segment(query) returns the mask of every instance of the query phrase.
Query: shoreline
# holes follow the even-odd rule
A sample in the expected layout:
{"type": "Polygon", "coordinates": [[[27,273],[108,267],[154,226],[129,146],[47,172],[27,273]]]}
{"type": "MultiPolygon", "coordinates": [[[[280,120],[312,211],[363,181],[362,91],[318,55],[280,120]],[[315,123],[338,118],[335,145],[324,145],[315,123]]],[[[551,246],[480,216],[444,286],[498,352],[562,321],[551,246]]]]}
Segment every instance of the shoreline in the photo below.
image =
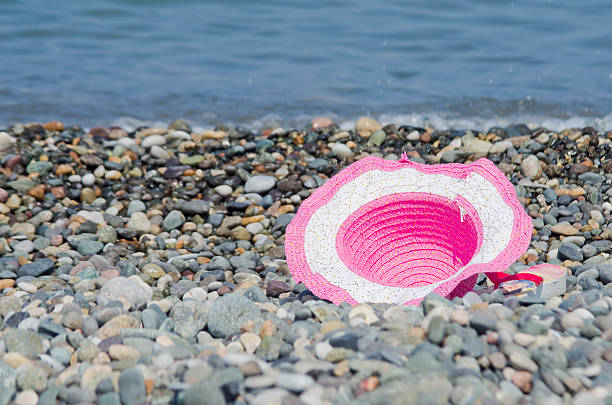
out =
{"type": "Polygon", "coordinates": [[[125,403],[243,404],[460,403],[466,399],[495,403],[602,404],[612,401],[612,200],[612,127],[602,131],[589,127],[552,131],[520,124],[509,127],[493,126],[485,133],[417,127],[399,123],[385,126],[372,118],[362,117],[350,129],[319,116],[303,129],[228,127],[196,130],[183,120],[173,121],[168,128],[68,127],[60,122],[11,126],[0,131],[0,404],[75,402],[114,404],[125,403]],[[347,164],[370,154],[397,160],[404,150],[410,159],[423,163],[465,163],[486,156],[510,179],[535,228],[529,249],[510,270],[514,272],[539,263],[561,264],[571,270],[565,295],[544,300],[509,298],[484,290],[485,278],[480,276],[477,292],[450,301],[431,293],[417,306],[370,304],[337,306],[317,298],[302,284],[295,284],[287,267],[284,249],[284,231],[303,200],[347,164]]]}

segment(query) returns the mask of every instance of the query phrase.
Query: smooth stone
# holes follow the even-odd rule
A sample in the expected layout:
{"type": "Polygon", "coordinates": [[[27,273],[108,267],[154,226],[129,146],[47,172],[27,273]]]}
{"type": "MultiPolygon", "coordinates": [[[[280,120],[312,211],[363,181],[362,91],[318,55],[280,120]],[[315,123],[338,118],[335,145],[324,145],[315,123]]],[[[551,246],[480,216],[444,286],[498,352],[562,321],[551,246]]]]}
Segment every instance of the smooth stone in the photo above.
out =
{"type": "Polygon", "coordinates": [[[37,393],[33,390],[29,389],[26,390],[21,392],[16,396],[14,403],[16,405],[28,405],[37,404],[39,399],[39,397],[37,393]]]}
{"type": "Polygon", "coordinates": [[[91,173],[86,173],[86,174],[82,176],[81,183],[85,186],[90,187],[88,186],[93,186],[95,183],[95,176],[91,173]]]}
{"type": "Polygon", "coordinates": [[[26,240],[19,242],[14,245],[14,250],[17,250],[22,251],[26,253],[31,253],[34,249],[34,248],[33,242],[26,240]]]}
{"type": "Polygon", "coordinates": [[[76,246],[77,250],[81,255],[86,256],[92,255],[100,252],[104,248],[104,244],[100,242],[87,239],[83,239],[78,242],[76,246]]]}
{"type": "Polygon", "coordinates": [[[286,389],[293,392],[299,393],[304,391],[310,387],[315,383],[314,379],[309,375],[305,375],[289,373],[280,373],[276,379],[276,385],[277,387],[286,389]]]}
{"type": "Polygon", "coordinates": [[[53,163],[48,161],[31,161],[26,168],[26,172],[30,174],[31,173],[37,173],[41,175],[44,175],[48,173],[53,167],[53,163]]]}
{"type": "Polygon", "coordinates": [[[202,304],[192,301],[186,302],[179,302],[172,308],[171,317],[175,325],[174,331],[181,336],[188,339],[196,337],[194,336],[205,327],[207,318],[207,308],[202,304]]]}
{"type": "Polygon", "coordinates": [[[8,351],[21,353],[24,356],[30,359],[34,360],[41,354],[45,352],[45,350],[42,337],[36,333],[30,331],[19,329],[9,329],[4,332],[4,342],[8,351]]]}
{"type": "Polygon", "coordinates": [[[248,193],[253,193],[262,194],[267,192],[273,188],[276,183],[276,179],[271,176],[258,175],[252,177],[248,179],[245,185],[245,191],[248,193]]]}
{"type": "Polygon", "coordinates": [[[177,209],[188,215],[204,215],[208,213],[209,207],[209,202],[202,200],[194,200],[190,201],[184,202],[177,204],[176,209],[177,209]]]}
{"type": "Polygon", "coordinates": [[[26,179],[20,179],[12,181],[7,183],[8,186],[15,190],[15,191],[24,193],[38,185],[36,182],[28,178],[26,179]]]}
{"type": "Polygon", "coordinates": [[[141,146],[145,148],[150,148],[153,146],[160,146],[166,144],[166,139],[161,135],[150,135],[142,140],[141,146]]]}
{"type": "Polygon", "coordinates": [[[257,255],[252,252],[246,252],[239,256],[232,256],[229,260],[232,266],[236,269],[245,269],[254,270],[257,265],[257,255]]]}
{"type": "Polygon", "coordinates": [[[261,339],[256,333],[246,332],[240,335],[240,340],[246,352],[250,354],[254,353],[261,343],[261,339]]]}
{"type": "Polygon", "coordinates": [[[445,326],[446,322],[443,317],[439,316],[434,316],[431,320],[429,324],[428,335],[428,339],[432,342],[437,344],[441,343],[444,338],[445,334],[445,326]]]}
{"type": "Polygon", "coordinates": [[[21,266],[17,271],[17,275],[21,277],[24,276],[28,276],[37,277],[42,275],[51,273],[56,263],[52,260],[47,258],[43,258],[35,261],[31,263],[27,263],[21,266]]]}
{"type": "Polygon", "coordinates": [[[497,320],[489,316],[484,316],[478,315],[471,317],[469,323],[471,327],[481,334],[483,334],[490,330],[495,330],[497,322],[497,320]]]}
{"type": "Polygon", "coordinates": [[[139,307],[145,304],[150,300],[152,296],[150,292],[146,290],[143,286],[134,280],[122,277],[116,277],[106,282],[101,289],[97,299],[98,305],[105,305],[112,301],[119,300],[126,306],[131,307],[139,307]]]}
{"type": "Polygon", "coordinates": [[[141,212],[137,212],[132,214],[127,224],[127,227],[132,230],[139,233],[149,233],[151,226],[150,222],[145,213],[141,212]]]}
{"type": "Polygon", "coordinates": [[[597,267],[599,267],[599,277],[601,281],[605,284],[607,284],[612,283],[612,264],[601,264],[597,267]]]}
{"type": "Polygon", "coordinates": [[[170,231],[177,228],[181,227],[185,222],[185,217],[181,211],[176,210],[172,210],[164,219],[162,224],[164,231],[170,231]]]}
{"type": "Polygon", "coordinates": [[[579,247],[572,243],[563,243],[558,249],[558,256],[560,260],[566,260],[566,259],[579,262],[583,260],[583,255],[579,247]]]}
{"type": "Polygon", "coordinates": [[[16,139],[5,132],[0,132],[0,151],[4,152],[11,148],[16,143],[16,139]]]}
{"type": "Polygon", "coordinates": [[[170,155],[166,150],[161,147],[157,145],[153,145],[150,150],[151,155],[159,159],[169,159],[170,155]]]}
{"type": "Polygon", "coordinates": [[[374,119],[370,117],[360,117],[355,124],[355,130],[360,136],[365,137],[369,137],[374,131],[382,129],[382,125],[374,119]]]}
{"type": "Polygon", "coordinates": [[[216,301],[211,308],[208,315],[208,330],[213,336],[218,337],[225,338],[229,336],[238,334],[242,326],[246,321],[256,319],[261,313],[260,309],[249,299],[241,295],[231,293],[224,295],[216,301]]]}
{"type": "Polygon", "coordinates": [[[131,200],[128,206],[127,213],[127,214],[130,218],[134,213],[140,212],[144,212],[146,211],[146,207],[145,203],[139,200],[131,200]]]}
{"type": "Polygon", "coordinates": [[[354,155],[352,151],[347,145],[340,143],[335,143],[331,148],[332,153],[341,158],[346,159],[354,155]]]}
{"type": "Polygon", "coordinates": [[[216,193],[224,197],[226,197],[232,194],[233,190],[229,185],[220,185],[214,188],[214,189],[216,193]]]}
{"type": "Polygon", "coordinates": [[[41,392],[45,390],[47,386],[47,374],[43,369],[31,364],[27,364],[18,368],[17,373],[17,385],[20,389],[25,390],[33,390],[37,392],[41,392]]]}
{"type": "Polygon", "coordinates": [[[379,129],[380,130],[375,130],[370,136],[367,143],[374,146],[379,146],[383,144],[386,138],[386,134],[383,130],[379,129]]]}
{"type": "Polygon", "coordinates": [[[578,229],[577,229],[567,222],[563,221],[564,222],[560,222],[555,225],[551,227],[551,231],[556,234],[558,234],[566,236],[573,236],[578,234],[579,233],[578,229]]]}
{"type": "Polygon", "coordinates": [[[480,296],[474,292],[470,291],[464,295],[462,299],[464,304],[465,305],[469,308],[473,305],[479,304],[483,302],[480,296]]]}
{"type": "Polygon", "coordinates": [[[600,185],[604,182],[606,181],[606,176],[597,173],[591,172],[588,172],[581,174],[577,177],[586,184],[600,185]]]}
{"type": "Polygon", "coordinates": [[[462,137],[462,150],[465,152],[470,154],[485,155],[489,153],[492,146],[491,143],[475,138],[473,134],[469,134],[462,137]]]}
{"type": "Polygon", "coordinates": [[[144,377],[141,371],[137,368],[132,368],[124,370],[120,373],[118,382],[119,388],[119,394],[122,404],[133,404],[137,405],[146,403],[146,397],[144,377]]]}
{"type": "Polygon", "coordinates": [[[209,381],[202,380],[197,383],[192,385],[185,393],[183,400],[184,405],[225,405],[226,403],[225,398],[218,386],[209,381]]]}
{"type": "Polygon", "coordinates": [[[529,155],[528,157],[522,160],[521,165],[521,171],[525,177],[529,177],[533,180],[536,180],[541,177],[542,172],[542,168],[539,159],[534,155],[529,155]]]}

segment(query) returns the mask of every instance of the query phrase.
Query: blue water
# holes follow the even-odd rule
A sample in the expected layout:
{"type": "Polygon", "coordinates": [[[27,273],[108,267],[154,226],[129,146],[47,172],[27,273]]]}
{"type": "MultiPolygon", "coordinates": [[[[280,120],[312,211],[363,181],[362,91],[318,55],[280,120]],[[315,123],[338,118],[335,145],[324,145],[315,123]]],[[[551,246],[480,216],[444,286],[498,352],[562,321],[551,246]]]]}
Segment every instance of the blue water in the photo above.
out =
{"type": "Polygon", "coordinates": [[[58,119],[68,123],[88,125],[146,121],[163,122],[182,117],[202,126],[226,123],[292,124],[324,113],[343,123],[365,113],[389,121],[432,122],[442,126],[486,125],[490,122],[523,120],[560,125],[587,123],[612,128],[612,5],[609,0],[517,1],[463,0],[417,1],[285,1],[113,0],[85,1],[0,0],[0,124],[58,119]]]}

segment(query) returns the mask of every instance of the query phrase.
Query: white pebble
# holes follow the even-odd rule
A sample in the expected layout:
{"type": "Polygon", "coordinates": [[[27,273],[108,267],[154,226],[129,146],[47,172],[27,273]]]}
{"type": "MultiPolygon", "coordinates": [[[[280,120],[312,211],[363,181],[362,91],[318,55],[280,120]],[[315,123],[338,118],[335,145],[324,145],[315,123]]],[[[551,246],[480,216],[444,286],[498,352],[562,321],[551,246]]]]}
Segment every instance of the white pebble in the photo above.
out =
{"type": "Polygon", "coordinates": [[[30,283],[26,282],[19,282],[17,285],[21,290],[32,294],[36,292],[38,289],[36,286],[30,283]]]}
{"type": "Polygon", "coordinates": [[[161,370],[167,370],[171,368],[173,364],[173,360],[174,360],[171,354],[167,353],[161,353],[153,358],[153,366],[161,370]]]}
{"type": "Polygon", "coordinates": [[[163,136],[159,135],[150,135],[142,140],[141,146],[145,148],[149,148],[153,146],[158,146],[166,144],[166,140],[163,136]]]}
{"type": "Polygon", "coordinates": [[[0,151],[4,151],[9,149],[10,148],[16,143],[16,139],[11,136],[7,133],[5,132],[0,132],[0,151]]]}
{"type": "Polygon", "coordinates": [[[84,186],[90,186],[94,185],[95,181],[95,176],[91,173],[87,173],[82,177],[81,182],[84,186]]]}
{"type": "Polygon", "coordinates": [[[38,402],[39,398],[38,394],[34,391],[30,389],[23,391],[18,394],[17,395],[15,399],[15,405],[28,405],[35,404],[38,402]]]}
{"type": "Polygon", "coordinates": [[[226,197],[232,194],[233,190],[232,189],[229,185],[220,185],[214,188],[214,189],[216,193],[224,197],[226,197]]]}
{"type": "Polygon", "coordinates": [[[340,143],[335,143],[331,148],[332,153],[342,158],[347,158],[351,156],[353,156],[353,152],[351,150],[347,145],[340,143]]]}
{"type": "Polygon", "coordinates": [[[246,226],[247,231],[248,231],[253,235],[260,233],[263,229],[263,225],[261,223],[257,222],[253,223],[251,223],[246,226]]]}
{"type": "Polygon", "coordinates": [[[167,159],[171,156],[170,155],[167,151],[159,146],[156,145],[152,146],[150,151],[151,155],[155,157],[156,158],[163,159],[167,159]]]}
{"type": "Polygon", "coordinates": [[[128,148],[137,145],[134,139],[127,137],[125,137],[120,139],[116,142],[128,148]]]}
{"type": "Polygon", "coordinates": [[[28,253],[32,252],[34,248],[33,244],[34,243],[28,240],[24,240],[19,242],[15,244],[14,249],[28,253]]]}
{"type": "Polygon", "coordinates": [[[105,170],[104,166],[100,165],[95,169],[93,173],[96,177],[101,178],[103,177],[105,173],[105,170]]]}
{"type": "Polygon", "coordinates": [[[68,177],[68,181],[72,183],[77,183],[81,182],[81,176],[77,174],[75,174],[68,177]]]}
{"type": "Polygon", "coordinates": [[[319,359],[324,360],[331,351],[334,348],[327,341],[323,341],[316,344],[314,349],[315,353],[315,354],[319,359]]]}
{"type": "Polygon", "coordinates": [[[416,141],[420,139],[420,135],[419,131],[415,130],[411,132],[406,136],[406,139],[412,141],[416,141]]]}
{"type": "Polygon", "coordinates": [[[174,131],[169,132],[167,136],[169,140],[179,140],[177,139],[184,140],[191,140],[191,137],[187,132],[178,130],[174,130],[174,131]]]}

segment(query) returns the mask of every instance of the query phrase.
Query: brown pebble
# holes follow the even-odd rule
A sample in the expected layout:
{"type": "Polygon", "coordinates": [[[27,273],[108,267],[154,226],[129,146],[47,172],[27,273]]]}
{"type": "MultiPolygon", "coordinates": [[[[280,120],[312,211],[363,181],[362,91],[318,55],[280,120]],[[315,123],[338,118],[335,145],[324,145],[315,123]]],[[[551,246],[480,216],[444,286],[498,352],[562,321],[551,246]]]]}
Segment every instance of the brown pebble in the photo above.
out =
{"type": "Polygon", "coordinates": [[[276,324],[274,322],[270,320],[265,320],[262,326],[261,332],[261,336],[262,338],[266,336],[272,336],[276,332],[277,328],[276,324]]]}
{"type": "Polygon", "coordinates": [[[52,246],[58,246],[62,244],[63,242],[63,237],[61,234],[58,234],[54,235],[50,238],[50,242],[52,246]]]}
{"type": "Polygon", "coordinates": [[[245,226],[251,223],[259,222],[266,218],[265,217],[264,215],[256,215],[254,216],[243,218],[241,220],[242,225],[245,226]]]}
{"type": "Polygon", "coordinates": [[[0,279],[0,290],[2,290],[6,288],[10,288],[14,286],[15,284],[15,280],[11,279],[0,279]]]}
{"type": "Polygon", "coordinates": [[[44,129],[48,131],[62,131],[65,129],[64,124],[58,121],[51,121],[44,124],[43,125],[44,129]]]}
{"type": "Polygon", "coordinates": [[[363,380],[360,384],[360,388],[367,392],[371,391],[377,388],[379,384],[379,378],[376,376],[370,376],[363,380]]]}
{"type": "Polygon", "coordinates": [[[338,377],[342,377],[344,375],[349,372],[349,363],[347,359],[340,361],[334,369],[333,371],[334,375],[338,377]]]}
{"type": "Polygon", "coordinates": [[[94,127],[90,129],[89,134],[93,136],[97,136],[101,137],[106,138],[109,136],[109,130],[103,127],[94,127]]]}
{"type": "Polygon", "coordinates": [[[22,156],[21,155],[17,155],[8,159],[5,164],[5,167],[12,170],[15,166],[21,162],[22,158],[22,156]]]}
{"type": "Polygon", "coordinates": [[[217,293],[220,295],[223,295],[231,292],[231,289],[227,286],[223,285],[217,289],[217,293]]]}
{"type": "Polygon", "coordinates": [[[295,208],[293,205],[289,204],[288,205],[284,205],[278,208],[278,214],[279,216],[284,214],[294,212],[295,208]]]}
{"type": "Polygon", "coordinates": [[[326,117],[318,117],[312,120],[312,125],[313,129],[323,128],[328,127],[334,125],[333,121],[330,119],[326,117]]]}
{"type": "Polygon", "coordinates": [[[63,199],[65,196],[65,190],[64,186],[55,186],[57,187],[52,187],[50,191],[53,196],[58,199],[63,199]]]}
{"type": "Polygon", "coordinates": [[[494,331],[489,331],[486,337],[488,345],[489,344],[495,344],[498,342],[499,336],[498,332],[494,331]]]}
{"type": "Polygon", "coordinates": [[[529,393],[531,390],[531,382],[532,374],[529,372],[520,370],[515,372],[512,376],[512,382],[525,393],[529,393]]]}
{"type": "Polygon", "coordinates": [[[36,186],[29,190],[28,190],[27,194],[39,200],[43,200],[44,198],[46,188],[47,187],[43,184],[36,186]]]}
{"type": "Polygon", "coordinates": [[[146,394],[149,395],[152,393],[154,386],[155,388],[156,381],[153,379],[145,379],[144,382],[145,382],[145,386],[146,394]]]}
{"type": "Polygon", "coordinates": [[[102,278],[109,279],[115,278],[119,276],[120,274],[118,270],[116,269],[110,269],[103,271],[100,275],[102,278]]]}
{"type": "Polygon", "coordinates": [[[59,176],[60,175],[65,175],[74,174],[74,170],[71,165],[67,164],[61,164],[57,166],[55,170],[55,174],[59,176]]]}

